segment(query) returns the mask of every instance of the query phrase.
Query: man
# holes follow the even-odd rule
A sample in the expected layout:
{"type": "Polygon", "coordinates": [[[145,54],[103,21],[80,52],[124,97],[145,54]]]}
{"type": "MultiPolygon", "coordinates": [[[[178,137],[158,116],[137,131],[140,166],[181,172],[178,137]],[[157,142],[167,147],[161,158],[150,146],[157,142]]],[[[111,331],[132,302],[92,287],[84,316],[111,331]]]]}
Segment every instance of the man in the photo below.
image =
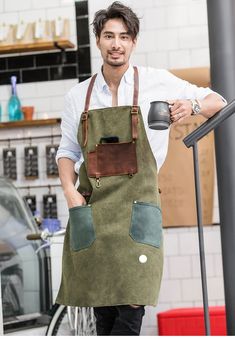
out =
{"type": "Polygon", "coordinates": [[[156,305],[162,274],[162,224],[157,179],[157,173],[165,160],[168,144],[169,130],[159,131],[149,130],[147,123],[147,116],[151,100],[168,100],[171,104],[171,119],[173,123],[179,123],[192,114],[199,113],[208,118],[221,109],[225,104],[219,95],[206,88],[199,88],[182,80],[163,70],[130,66],[129,59],[136,45],[139,28],[139,21],[135,13],[129,8],[118,2],[114,2],[107,10],[101,10],[96,13],[93,24],[97,44],[103,60],[103,65],[98,74],[72,88],[67,95],[65,109],[62,119],[62,138],[57,157],[61,182],[68,205],[70,217],[64,244],[62,280],[57,302],[65,305],[94,307],[97,323],[97,335],[139,335],[145,305],[156,305]],[[79,188],[75,188],[77,176],[79,172],[79,188]]]}

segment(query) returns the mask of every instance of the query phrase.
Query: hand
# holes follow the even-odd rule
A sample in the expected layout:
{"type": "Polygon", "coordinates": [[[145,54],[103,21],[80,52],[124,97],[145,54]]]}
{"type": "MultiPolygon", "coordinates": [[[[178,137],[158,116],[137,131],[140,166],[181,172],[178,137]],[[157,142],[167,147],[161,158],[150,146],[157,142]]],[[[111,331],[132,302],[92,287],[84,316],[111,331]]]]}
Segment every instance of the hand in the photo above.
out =
{"type": "Polygon", "coordinates": [[[168,102],[171,106],[170,105],[171,117],[171,121],[172,123],[176,122],[180,123],[181,122],[186,118],[192,115],[192,105],[190,101],[191,100],[169,100],[168,102]]]}
{"type": "Polygon", "coordinates": [[[85,205],[86,205],[86,201],[85,199],[78,191],[74,190],[72,193],[71,191],[69,195],[67,192],[66,197],[68,208],[70,208],[85,205]]]}

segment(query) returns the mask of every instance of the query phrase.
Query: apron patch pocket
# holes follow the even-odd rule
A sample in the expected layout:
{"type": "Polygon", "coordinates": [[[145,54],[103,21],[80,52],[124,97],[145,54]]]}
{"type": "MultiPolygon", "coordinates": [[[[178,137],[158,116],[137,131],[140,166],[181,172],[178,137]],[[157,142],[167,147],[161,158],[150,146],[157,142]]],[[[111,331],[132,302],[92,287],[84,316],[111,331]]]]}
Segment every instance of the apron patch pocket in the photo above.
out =
{"type": "Polygon", "coordinates": [[[95,233],[93,222],[91,206],[87,205],[83,206],[79,206],[75,207],[69,209],[70,234],[70,245],[73,251],[78,251],[87,248],[93,243],[96,238],[95,233]]]}
{"type": "Polygon", "coordinates": [[[132,207],[132,211],[130,232],[130,236],[137,242],[147,244],[156,247],[160,247],[162,239],[162,214],[160,208],[153,204],[142,202],[134,202],[132,207]]]}

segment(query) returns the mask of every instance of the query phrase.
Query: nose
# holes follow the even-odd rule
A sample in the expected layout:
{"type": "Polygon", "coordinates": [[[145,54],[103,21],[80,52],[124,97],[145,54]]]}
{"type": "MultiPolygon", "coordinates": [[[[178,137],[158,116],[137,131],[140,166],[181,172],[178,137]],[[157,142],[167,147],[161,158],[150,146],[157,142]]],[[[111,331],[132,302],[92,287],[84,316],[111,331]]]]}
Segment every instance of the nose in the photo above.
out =
{"type": "Polygon", "coordinates": [[[114,37],[112,41],[112,49],[116,49],[120,48],[120,39],[118,37],[114,37]]]}

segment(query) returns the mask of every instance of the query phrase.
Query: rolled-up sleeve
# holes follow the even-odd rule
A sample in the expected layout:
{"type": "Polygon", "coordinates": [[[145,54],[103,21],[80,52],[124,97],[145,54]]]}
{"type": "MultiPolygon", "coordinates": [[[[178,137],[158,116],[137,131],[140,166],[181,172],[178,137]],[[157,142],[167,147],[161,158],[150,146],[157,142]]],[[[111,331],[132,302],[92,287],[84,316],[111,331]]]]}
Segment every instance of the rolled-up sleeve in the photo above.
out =
{"type": "Polygon", "coordinates": [[[59,147],[56,156],[56,163],[61,158],[68,158],[72,160],[76,164],[75,168],[78,169],[83,160],[82,151],[81,153],[81,148],[77,140],[78,119],[74,108],[72,103],[72,99],[69,92],[65,97],[64,104],[64,109],[62,114],[61,127],[61,131],[62,135],[59,147]]]}

